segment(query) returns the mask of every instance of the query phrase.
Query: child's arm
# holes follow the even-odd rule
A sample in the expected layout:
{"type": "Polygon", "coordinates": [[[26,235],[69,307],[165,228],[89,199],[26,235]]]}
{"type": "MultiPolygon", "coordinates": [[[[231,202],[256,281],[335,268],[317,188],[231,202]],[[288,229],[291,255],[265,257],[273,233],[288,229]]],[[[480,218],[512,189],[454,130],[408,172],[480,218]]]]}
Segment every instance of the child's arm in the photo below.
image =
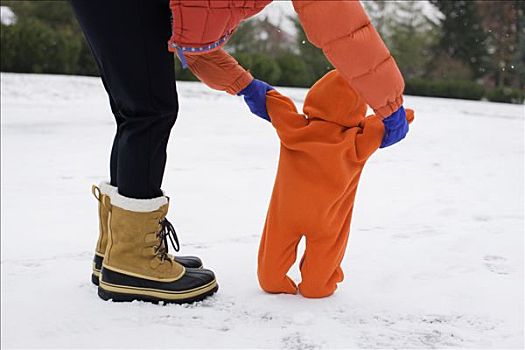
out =
{"type": "Polygon", "coordinates": [[[201,54],[194,54],[186,53],[185,56],[189,68],[198,79],[213,89],[217,90],[224,91],[230,94],[235,95],[245,88],[254,80],[253,76],[236,61],[232,56],[222,49],[217,50],[201,54]]]}
{"type": "Polygon", "coordinates": [[[271,118],[271,123],[276,129],[282,141],[286,143],[291,138],[292,138],[298,134],[298,130],[308,125],[308,122],[304,115],[300,114],[292,100],[288,97],[283,95],[273,89],[266,94],[266,104],[268,112],[271,118]]]}
{"type": "Polygon", "coordinates": [[[365,161],[380,147],[384,134],[384,125],[380,117],[375,115],[365,118],[358,126],[363,130],[355,136],[355,161],[365,161]]]}
{"type": "MultiPolygon", "coordinates": [[[[377,116],[366,117],[359,125],[362,131],[356,135],[355,146],[356,153],[355,156],[357,161],[364,161],[370,157],[379,147],[386,147],[385,144],[387,144],[390,136],[389,133],[392,132],[392,126],[377,116]]],[[[410,123],[414,120],[414,111],[410,109],[406,109],[406,114],[404,110],[403,110],[402,118],[410,123]]]]}

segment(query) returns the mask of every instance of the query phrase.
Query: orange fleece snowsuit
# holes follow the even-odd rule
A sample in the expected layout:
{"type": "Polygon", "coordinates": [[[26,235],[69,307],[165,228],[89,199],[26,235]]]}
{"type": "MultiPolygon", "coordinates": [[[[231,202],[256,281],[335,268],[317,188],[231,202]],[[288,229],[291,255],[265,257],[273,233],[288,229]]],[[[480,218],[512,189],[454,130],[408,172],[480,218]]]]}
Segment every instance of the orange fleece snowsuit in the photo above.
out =
{"type": "MultiPolygon", "coordinates": [[[[363,7],[359,1],[292,0],[294,8],[310,42],[321,49],[328,59],[346,80],[374,110],[379,117],[386,118],[401,107],[403,100],[404,81],[395,61],[372,24],[363,7]]],[[[258,13],[272,1],[268,0],[171,0],[170,5],[173,15],[173,33],[169,43],[169,49],[176,52],[177,47],[187,49],[185,55],[189,68],[205,83],[215,88],[235,94],[248,85],[253,78],[225,52],[221,48],[240,22],[258,13]],[[203,53],[197,53],[191,51],[209,47],[215,43],[219,44],[203,53]],[[218,60],[222,63],[215,67],[211,64],[213,59],[218,60]]]]}
{"type": "MultiPolygon", "coordinates": [[[[299,113],[291,99],[271,90],[267,95],[267,108],[273,125],[276,129],[281,141],[279,166],[264,230],[260,245],[258,261],[258,276],[261,287],[270,293],[297,293],[296,285],[286,274],[296,259],[296,248],[302,236],[306,236],[306,249],[300,264],[302,280],[299,286],[300,293],[307,297],[326,297],[335,291],[337,283],[343,281],[343,272],[340,266],[346,247],[356,191],[363,166],[372,153],[379,148],[384,132],[383,121],[377,116],[365,117],[367,108],[365,103],[336,70],[328,73],[310,89],[304,103],[304,115],[299,113]]],[[[413,111],[407,110],[407,118],[410,122],[413,118],[413,111]]]]}

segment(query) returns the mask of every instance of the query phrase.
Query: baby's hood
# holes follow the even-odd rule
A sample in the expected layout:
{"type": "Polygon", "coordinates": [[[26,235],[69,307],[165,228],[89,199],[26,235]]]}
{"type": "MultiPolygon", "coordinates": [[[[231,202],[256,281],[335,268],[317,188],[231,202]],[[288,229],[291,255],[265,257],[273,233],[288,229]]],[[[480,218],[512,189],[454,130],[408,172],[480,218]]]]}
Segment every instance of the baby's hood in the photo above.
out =
{"type": "Polygon", "coordinates": [[[365,118],[367,109],[365,102],[361,99],[359,95],[336,70],[332,70],[325,75],[314,84],[307,94],[304,104],[303,110],[309,119],[320,119],[332,122],[347,127],[355,127],[365,118]]]}

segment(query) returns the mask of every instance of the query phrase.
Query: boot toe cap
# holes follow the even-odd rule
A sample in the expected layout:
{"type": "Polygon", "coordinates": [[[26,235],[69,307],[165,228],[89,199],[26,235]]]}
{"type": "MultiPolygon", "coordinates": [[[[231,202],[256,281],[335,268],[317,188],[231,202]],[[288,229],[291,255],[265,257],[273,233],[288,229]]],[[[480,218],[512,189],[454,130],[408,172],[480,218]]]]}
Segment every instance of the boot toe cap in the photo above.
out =
{"type": "Polygon", "coordinates": [[[211,283],[215,281],[215,274],[211,270],[199,268],[186,268],[185,274],[178,280],[179,284],[184,285],[186,289],[191,289],[198,288],[211,283]]]}
{"type": "Polygon", "coordinates": [[[195,256],[175,256],[174,259],[180,264],[187,268],[200,268],[204,265],[203,264],[201,259],[195,256]]]}

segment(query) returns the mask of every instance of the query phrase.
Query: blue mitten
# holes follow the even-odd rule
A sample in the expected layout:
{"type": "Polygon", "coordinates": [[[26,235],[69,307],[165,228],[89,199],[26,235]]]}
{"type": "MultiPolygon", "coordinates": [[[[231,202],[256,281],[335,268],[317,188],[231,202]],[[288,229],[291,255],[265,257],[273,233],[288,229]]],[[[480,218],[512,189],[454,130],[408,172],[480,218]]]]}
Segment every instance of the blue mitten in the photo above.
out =
{"type": "Polygon", "coordinates": [[[249,85],[238,93],[238,95],[243,96],[245,101],[249,108],[252,113],[265,120],[270,121],[266,106],[266,93],[271,90],[275,88],[265,82],[260,80],[254,79],[249,85]]]}
{"type": "Polygon", "coordinates": [[[385,133],[384,134],[380,148],[384,148],[392,145],[400,141],[405,137],[409,130],[408,122],[406,118],[406,114],[405,109],[401,106],[398,110],[383,120],[385,133]]]}

